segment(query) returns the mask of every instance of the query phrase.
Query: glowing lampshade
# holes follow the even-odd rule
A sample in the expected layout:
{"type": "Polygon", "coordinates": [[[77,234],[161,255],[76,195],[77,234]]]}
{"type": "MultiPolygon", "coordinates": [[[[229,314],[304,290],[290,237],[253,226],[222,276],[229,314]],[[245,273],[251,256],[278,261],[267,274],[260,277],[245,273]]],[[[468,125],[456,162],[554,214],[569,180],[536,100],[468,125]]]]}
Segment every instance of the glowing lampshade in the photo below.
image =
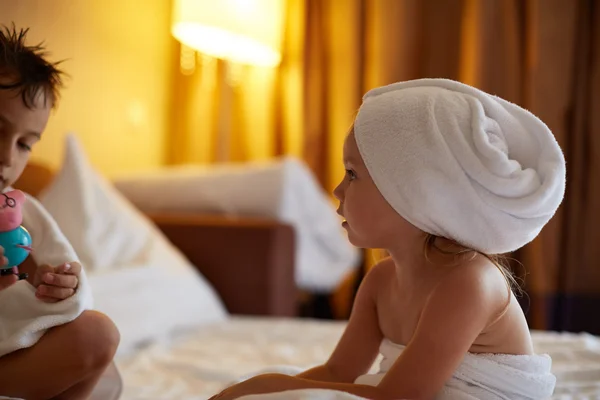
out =
{"type": "Polygon", "coordinates": [[[173,0],[173,9],[172,33],[176,39],[185,45],[204,54],[238,63],[262,66],[277,66],[281,59],[281,48],[283,17],[285,9],[285,0],[173,0]]]}

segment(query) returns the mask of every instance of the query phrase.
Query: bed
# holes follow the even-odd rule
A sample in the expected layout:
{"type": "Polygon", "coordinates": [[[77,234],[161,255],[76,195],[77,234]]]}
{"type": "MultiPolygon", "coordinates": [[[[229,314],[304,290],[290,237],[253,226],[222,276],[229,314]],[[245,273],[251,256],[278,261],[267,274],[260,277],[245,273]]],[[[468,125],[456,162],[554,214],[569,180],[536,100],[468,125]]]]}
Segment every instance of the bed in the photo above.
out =
{"type": "MultiPolygon", "coordinates": [[[[259,317],[234,317],[225,323],[215,324],[170,341],[156,343],[134,355],[117,359],[117,364],[125,383],[122,399],[131,400],[170,399],[206,399],[240,377],[272,366],[293,365],[307,368],[323,362],[328,357],[345,326],[345,322],[259,317]]],[[[589,335],[534,332],[536,349],[540,352],[549,353],[553,358],[554,371],[558,378],[558,382],[553,399],[600,399],[600,339],[589,335]]]]}
{"type": "MultiPolygon", "coordinates": [[[[145,313],[111,305],[110,298],[118,296],[119,287],[102,282],[113,274],[122,274],[122,270],[106,269],[92,270],[89,274],[101,311],[107,310],[122,331],[122,345],[127,351],[120,352],[100,383],[92,398],[134,400],[157,399],[206,399],[239,377],[273,366],[292,365],[307,368],[325,361],[344,329],[345,322],[298,318],[299,290],[294,279],[294,230],[287,224],[262,218],[228,218],[217,215],[198,215],[174,213],[144,215],[171,245],[181,254],[202,280],[195,288],[207,292],[201,297],[166,291],[165,299],[175,299],[163,310],[149,306],[145,313]],[[193,308],[193,302],[211,303],[207,306],[193,308]],[[212,290],[222,304],[216,304],[212,290]],[[179,312],[184,318],[173,320],[179,312]],[[165,329],[165,324],[171,324],[174,329],[165,329]],[[147,315],[150,310],[158,316],[147,315]]],[[[51,184],[59,188],[55,192],[81,202],[96,207],[80,214],[71,204],[66,218],[55,204],[64,204],[64,200],[46,201],[50,212],[68,233],[70,220],[78,221],[76,228],[99,225],[92,218],[110,219],[116,209],[128,215],[117,215],[110,228],[121,222],[135,235],[150,228],[143,224],[136,227],[141,217],[129,219],[130,214],[139,214],[94,174],[79,150],[71,146],[68,150],[62,172],[56,174],[43,166],[31,164],[16,187],[38,197],[51,184]],[[88,194],[81,195],[72,191],[79,190],[88,194]]],[[[554,399],[600,399],[600,338],[585,334],[533,332],[536,350],[553,356],[553,369],[558,378],[554,399]]],[[[151,305],[152,299],[145,294],[142,287],[134,291],[141,299],[137,310],[143,310],[144,301],[151,305]]],[[[178,292],[189,291],[189,287],[175,287],[178,292]]],[[[155,242],[149,247],[161,247],[163,242],[155,242]]],[[[183,274],[181,280],[190,280],[192,276],[183,274]]],[[[126,288],[127,284],[121,276],[118,281],[126,288]]],[[[122,269],[135,271],[131,266],[122,269]]],[[[101,235],[90,239],[100,240],[101,235]]]]}

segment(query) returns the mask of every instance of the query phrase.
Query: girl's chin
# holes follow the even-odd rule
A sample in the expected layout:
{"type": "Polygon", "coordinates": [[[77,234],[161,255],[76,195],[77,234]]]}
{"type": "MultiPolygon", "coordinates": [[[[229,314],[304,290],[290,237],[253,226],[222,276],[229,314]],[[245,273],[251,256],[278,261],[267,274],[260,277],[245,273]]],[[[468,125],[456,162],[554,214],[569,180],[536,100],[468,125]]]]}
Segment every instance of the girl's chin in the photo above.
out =
{"type": "Polygon", "coordinates": [[[348,237],[348,241],[354,246],[356,247],[360,247],[360,240],[357,240],[356,236],[352,230],[346,220],[342,224],[342,226],[346,231],[348,237]]]}
{"type": "Polygon", "coordinates": [[[378,248],[375,246],[371,246],[374,244],[366,240],[355,232],[349,225],[345,220],[343,224],[342,222],[342,226],[346,231],[348,240],[354,247],[363,249],[370,248],[378,248]]]}

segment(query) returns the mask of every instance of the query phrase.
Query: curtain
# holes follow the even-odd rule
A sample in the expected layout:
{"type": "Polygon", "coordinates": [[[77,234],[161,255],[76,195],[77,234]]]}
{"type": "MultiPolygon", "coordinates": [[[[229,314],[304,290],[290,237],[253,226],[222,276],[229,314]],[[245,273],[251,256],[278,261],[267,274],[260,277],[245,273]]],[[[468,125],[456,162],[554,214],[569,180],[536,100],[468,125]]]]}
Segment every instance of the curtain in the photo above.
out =
{"type": "MultiPolygon", "coordinates": [[[[366,91],[374,87],[402,80],[430,77],[450,78],[469,84],[523,106],[537,115],[552,129],[565,153],[568,165],[567,194],[562,207],[536,240],[515,254],[515,271],[524,281],[527,295],[521,299],[532,328],[600,331],[600,321],[591,319],[592,309],[600,307],[600,223],[600,123],[600,5],[594,0],[288,0],[283,62],[278,69],[237,68],[237,85],[223,85],[227,78],[221,62],[208,61],[199,65],[192,75],[176,74],[171,162],[213,162],[220,118],[215,111],[219,99],[227,99],[231,112],[230,156],[233,161],[261,160],[284,154],[296,156],[305,160],[326,190],[331,191],[342,176],[342,143],[366,91]]],[[[350,282],[338,294],[335,303],[341,314],[347,314],[350,282]]]]}

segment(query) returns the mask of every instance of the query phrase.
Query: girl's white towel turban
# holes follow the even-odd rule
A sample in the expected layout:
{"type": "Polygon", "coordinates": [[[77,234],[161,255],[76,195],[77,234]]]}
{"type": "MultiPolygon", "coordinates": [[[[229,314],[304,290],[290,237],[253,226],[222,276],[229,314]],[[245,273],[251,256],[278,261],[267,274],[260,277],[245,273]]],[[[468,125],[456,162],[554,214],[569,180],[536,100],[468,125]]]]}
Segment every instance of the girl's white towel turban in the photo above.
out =
{"type": "Polygon", "coordinates": [[[563,154],[550,129],[534,115],[516,105],[459,82],[442,79],[423,79],[397,83],[371,90],[365,95],[354,125],[356,141],[361,155],[374,182],[384,197],[403,218],[425,232],[454,240],[475,250],[488,254],[499,254],[514,251],[533,240],[556,211],[564,196],[566,168],[563,154]]]}

